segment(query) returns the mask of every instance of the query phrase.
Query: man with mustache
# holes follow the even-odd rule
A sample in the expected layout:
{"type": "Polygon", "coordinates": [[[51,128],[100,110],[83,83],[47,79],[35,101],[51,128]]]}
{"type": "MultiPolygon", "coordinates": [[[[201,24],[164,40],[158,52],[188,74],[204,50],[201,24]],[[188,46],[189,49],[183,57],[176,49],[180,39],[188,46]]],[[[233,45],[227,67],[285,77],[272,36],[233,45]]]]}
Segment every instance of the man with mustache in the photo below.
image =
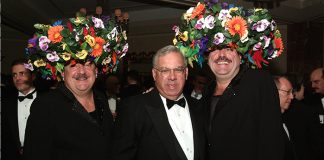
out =
{"type": "Polygon", "coordinates": [[[17,91],[15,91],[13,95],[3,95],[2,101],[1,128],[2,133],[1,136],[2,140],[1,147],[1,158],[4,160],[20,160],[22,157],[26,124],[30,113],[30,108],[38,93],[37,93],[35,88],[33,82],[35,78],[35,74],[27,67],[28,65],[27,60],[21,58],[13,61],[11,66],[12,76],[13,83],[17,91]]]}
{"type": "Polygon", "coordinates": [[[174,44],[181,49],[190,62],[197,61],[201,66],[205,57],[204,54],[208,54],[208,64],[216,79],[207,86],[200,102],[205,109],[206,125],[206,129],[208,140],[208,159],[213,160],[279,160],[283,159],[284,153],[284,139],[283,135],[279,99],[278,92],[272,77],[267,70],[261,68],[269,64],[268,60],[279,56],[283,50],[283,46],[280,31],[276,29],[276,24],[269,13],[266,9],[247,9],[234,5],[230,5],[216,1],[201,1],[196,6],[188,9],[181,19],[181,25],[173,27],[175,33],[174,44]]]}
{"type": "Polygon", "coordinates": [[[222,49],[216,49],[209,54],[208,63],[215,76],[215,81],[208,86],[202,100],[203,106],[206,107],[206,112],[208,119],[208,124],[207,128],[209,143],[209,159],[226,159],[230,160],[239,159],[248,159],[263,160],[267,159],[278,160],[283,157],[283,139],[279,100],[277,90],[270,74],[262,70],[253,70],[244,65],[241,65],[241,57],[235,49],[227,48],[222,49]]]}
{"type": "Polygon", "coordinates": [[[64,67],[62,74],[64,81],[58,85],[56,89],[40,97],[34,102],[26,133],[26,142],[24,156],[25,160],[63,159],[93,159],[100,160],[109,159],[110,153],[111,135],[113,119],[108,106],[107,100],[103,94],[92,88],[96,78],[97,70],[94,62],[88,61],[85,62],[72,60],[64,67]]]}

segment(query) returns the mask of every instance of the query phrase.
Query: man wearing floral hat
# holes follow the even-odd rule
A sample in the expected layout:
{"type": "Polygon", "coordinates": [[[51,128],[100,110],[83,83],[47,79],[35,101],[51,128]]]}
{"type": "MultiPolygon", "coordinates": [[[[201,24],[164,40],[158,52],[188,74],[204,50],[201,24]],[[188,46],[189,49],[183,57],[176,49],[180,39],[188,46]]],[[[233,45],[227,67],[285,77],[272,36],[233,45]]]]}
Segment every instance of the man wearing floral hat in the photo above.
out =
{"type": "Polygon", "coordinates": [[[51,26],[47,25],[35,25],[38,31],[35,37],[28,42],[27,55],[30,62],[34,67],[44,78],[48,79],[63,80],[56,89],[40,97],[33,103],[26,133],[24,156],[25,160],[48,160],[52,159],[63,160],[71,159],[86,160],[107,160],[111,159],[112,130],[113,118],[108,106],[108,101],[103,93],[92,89],[98,73],[102,74],[114,70],[119,58],[125,54],[128,46],[125,40],[126,35],[118,32],[113,22],[109,21],[105,22],[98,18],[93,17],[89,19],[82,17],[70,18],[66,29],[58,21],[51,26]]]}
{"type": "Polygon", "coordinates": [[[201,101],[206,110],[206,129],[209,143],[208,156],[210,160],[220,159],[233,160],[278,160],[283,159],[284,151],[284,142],[278,93],[272,77],[267,71],[258,69],[268,65],[269,59],[274,58],[281,54],[283,47],[279,32],[276,28],[275,22],[271,18],[267,11],[263,9],[244,10],[242,7],[235,7],[232,5],[215,3],[214,1],[202,1],[195,7],[191,7],[184,15],[181,27],[174,27],[176,34],[174,43],[189,60],[189,64],[196,60],[200,65],[204,59],[204,54],[209,53],[208,60],[208,64],[215,76],[215,81],[209,85],[204,93],[201,101]]]}

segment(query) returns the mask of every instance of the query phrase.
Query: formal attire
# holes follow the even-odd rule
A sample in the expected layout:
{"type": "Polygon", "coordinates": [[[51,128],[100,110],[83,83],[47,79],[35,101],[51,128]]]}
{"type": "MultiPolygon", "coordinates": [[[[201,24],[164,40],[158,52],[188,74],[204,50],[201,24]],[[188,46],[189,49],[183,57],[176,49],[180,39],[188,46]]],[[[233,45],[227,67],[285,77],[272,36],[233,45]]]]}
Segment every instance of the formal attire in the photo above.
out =
{"type": "Polygon", "coordinates": [[[284,114],[287,126],[292,132],[291,135],[294,141],[294,144],[296,149],[296,153],[299,159],[300,160],[320,160],[324,159],[324,126],[321,122],[321,114],[324,114],[322,110],[322,105],[319,97],[314,96],[311,102],[308,98],[301,102],[302,101],[293,100],[290,107],[288,111],[284,114]]]}
{"type": "Polygon", "coordinates": [[[115,160],[180,160],[203,160],[205,157],[205,138],[203,128],[203,121],[201,111],[198,107],[196,101],[188,96],[184,97],[186,103],[184,107],[180,107],[179,105],[175,105],[169,109],[165,98],[160,95],[155,88],[154,90],[146,94],[132,97],[122,102],[118,116],[116,120],[116,124],[114,140],[114,154],[115,160]]]}
{"type": "Polygon", "coordinates": [[[290,133],[285,123],[283,123],[283,130],[285,151],[284,152],[284,160],[298,160],[297,157],[296,152],[294,147],[292,137],[291,139],[290,133]]]}
{"type": "Polygon", "coordinates": [[[211,160],[279,160],[283,159],[284,151],[284,141],[278,92],[270,74],[265,71],[250,69],[242,65],[239,72],[233,79],[225,90],[222,95],[214,96],[214,91],[216,87],[216,81],[212,82],[205,90],[203,97],[200,101],[206,110],[205,115],[207,123],[206,129],[208,134],[209,158],[211,160]]]}
{"type": "Polygon", "coordinates": [[[18,160],[22,158],[24,143],[26,124],[29,117],[31,104],[32,104],[37,95],[36,89],[32,89],[30,92],[25,95],[20,92],[15,92],[17,93],[6,97],[3,100],[2,107],[1,120],[2,118],[1,125],[2,136],[1,151],[1,156],[2,160],[18,160]]]}
{"type": "Polygon", "coordinates": [[[194,90],[193,89],[191,93],[191,97],[192,97],[198,100],[202,98],[202,93],[198,93],[194,90]]]}
{"type": "Polygon", "coordinates": [[[104,94],[94,91],[95,111],[88,113],[84,108],[77,100],[72,93],[64,84],[60,84],[55,90],[49,92],[49,93],[37,98],[32,106],[30,118],[27,124],[24,153],[24,158],[27,160],[66,160],[70,159],[83,160],[109,160],[111,155],[111,135],[113,124],[113,119],[104,94]]]}

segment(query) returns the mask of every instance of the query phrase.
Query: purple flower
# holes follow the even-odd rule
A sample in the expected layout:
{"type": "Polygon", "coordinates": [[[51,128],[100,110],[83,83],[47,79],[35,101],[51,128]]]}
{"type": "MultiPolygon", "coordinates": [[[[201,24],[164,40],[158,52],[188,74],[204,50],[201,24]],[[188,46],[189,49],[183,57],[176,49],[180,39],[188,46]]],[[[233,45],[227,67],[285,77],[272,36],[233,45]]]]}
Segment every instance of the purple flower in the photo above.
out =
{"type": "Polygon", "coordinates": [[[262,44],[263,43],[259,42],[253,46],[253,51],[257,51],[261,49],[262,45],[262,44]]]}
{"type": "Polygon", "coordinates": [[[208,15],[205,19],[204,28],[213,29],[215,25],[214,22],[215,24],[215,20],[214,16],[208,15]]]}
{"type": "Polygon", "coordinates": [[[59,60],[59,56],[57,55],[56,51],[52,51],[54,52],[51,52],[46,55],[47,59],[51,62],[55,62],[59,60]]]}
{"type": "Polygon", "coordinates": [[[214,35],[214,39],[213,43],[216,45],[218,45],[224,42],[225,38],[224,34],[219,32],[214,35]]]}
{"type": "Polygon", "coordinates": [[[257,31],[258,32],[263,32],[266,28],[267,30],[267,28],[270,24],[270,23],[267,19],[263,19],[257,22],[258,23],[253,24],[252,29],[257,31]]]}
{"type": "Polygon", "coordinates": [[[39,46],[42,51],[46,51],[48,48],[48,43],[52,42],[45,36],[41,36],[39,39],[39,46]]]}
{"type": "Polygon", "coordinates": [[[28,40],[28,48],[34,48],[36,45],[37,41],[37,37],[34,37],[28,40]]]}
{"type": "Polygon", "coordinates": [[[94,17],[92,17],[92,20],[94,24],[95,29],[96,28],[102,28],[103,30],[104,26],[103,21],[101,19],[94,17]]]}
{"type": "Polygon", "coordinates": [[[195,26],[195,28],[200,30],[203,29],[204,23],[204,18],[200,18],[197,22],[195,26]]]}
{"type": "Polygon", "coordinates": [[[35,70],[34,69],[32,64],[30,63],[24,63],[24,66],[25,68],[30,70],[31,71],[35,70]]]}

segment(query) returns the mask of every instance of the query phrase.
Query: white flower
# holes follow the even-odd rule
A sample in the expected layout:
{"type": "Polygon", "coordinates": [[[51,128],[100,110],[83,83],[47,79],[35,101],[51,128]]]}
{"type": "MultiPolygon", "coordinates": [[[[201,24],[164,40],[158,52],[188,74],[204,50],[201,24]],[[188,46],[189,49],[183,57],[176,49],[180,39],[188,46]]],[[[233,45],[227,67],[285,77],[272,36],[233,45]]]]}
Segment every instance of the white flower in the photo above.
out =
{"type": "Polygon", "coordinates": [[[102,20],[98,18],[94,17],[92,17],[92,20],[94,24],[95,29],[96,28],[100,28],[104,29],[104,25],[102,20]]]}
{"type": "Polygon", "coordinates": [[[46,56],[46,58],[51,62],[55,62],[59,60],[59,56],[57,55],[56,51],[55,51],[48,53],[46,56]]]}
{"type": "Polygon", "coordinates": [[[215,20],[214,16],[208,15],[205,19],[204,28],[213,29],[215,25],[214,22],[215,24],[215,20]]]}
{"type": "Polygon", "coordinates": [[[214,35],[214,39],[213,43],[217,45],[218,45],[224,42],[225,38],[224,34],[219,32],[214,35]]]}
{"type": "Polygon", "coordinates": [[[75,38],[75,39],[77,43],[80,39],[78,35],[76,35],[75,38]]]}
{"type": "Polygon", "coordinates": [[[257,22],[258,23],[253,24],[252,29],[257,31],[258,32],[262,32],[267,29],[270,24],[270,23],[267,19],[263,19],[257,22]]]}
{"type": "Polygon", "coordinates": [[[232,18],[232,17],[229,12],[229,10],[222,9],[219,14],[218,19],[222,21],[228,19],[232,18]]]}
{"type": "Polygon", "coordinates": [[[261,41],[264,40],[264,45],[263,49],[267,48],[269,45],[271,40],[272,39],[265,36],[261,36],[260,39],[261,41]]]}
{"type": "Polygon", "coordinates": [[[240,41],[243,43],[247,42],[249,39],[248,35],[248,31],[247,30],[241,38],[240,41]]]}

